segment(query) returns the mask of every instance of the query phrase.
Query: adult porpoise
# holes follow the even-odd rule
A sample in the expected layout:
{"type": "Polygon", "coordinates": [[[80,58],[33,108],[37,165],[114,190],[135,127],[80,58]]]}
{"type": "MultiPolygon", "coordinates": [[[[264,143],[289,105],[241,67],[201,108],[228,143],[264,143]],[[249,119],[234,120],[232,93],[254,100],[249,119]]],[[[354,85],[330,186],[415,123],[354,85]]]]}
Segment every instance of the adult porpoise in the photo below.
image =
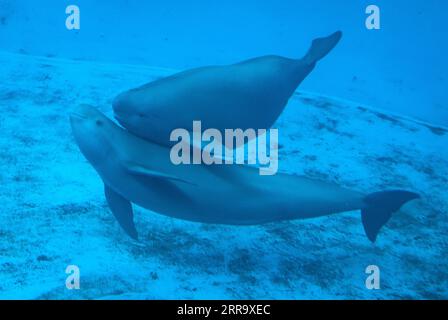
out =
{"type": "Polygon", "coordinates": [[[327,37],[315,39],[306,55],[300,59],[291,59],[274,55],[259,57],[228,66],[208,66],[184,71],[119,94],[112,102],[116,119],[129,131],[145,139],[164,145],[172,145],[169,139],[171,131],[178,128],[191,130],[193,120],[201,120],[203,129],[214,128],[223,132],[224,129],[269,129],[281,113],[293,93],[299,85],[314,68],[317,62],[329,53],[340,40],[342,33],[338,31],[327,37]]]}
{"type": "Polygon", "coordinates": [[[267,176],[260,175],[256,168],[240,165],[174,165],[170,160],[170,149],[137,137],[117,125],[93,107],[82,105],[70,118],[75,139],[81,151],[98,173],[104,182],[106,199],[113,214],[129,236],[136,239],[137,233],[133,220],[132,203],[168,216],[197,222],[236,225],[252,225],[285,220],[312,218],[342,212],[360,209],[365,230],[369,239],[374,242],[380,229],[403,204],[419,196],[415,193],[399,190],[379,192],[368,195],[343,188],[335,184],[286,174],[267,176]]]}

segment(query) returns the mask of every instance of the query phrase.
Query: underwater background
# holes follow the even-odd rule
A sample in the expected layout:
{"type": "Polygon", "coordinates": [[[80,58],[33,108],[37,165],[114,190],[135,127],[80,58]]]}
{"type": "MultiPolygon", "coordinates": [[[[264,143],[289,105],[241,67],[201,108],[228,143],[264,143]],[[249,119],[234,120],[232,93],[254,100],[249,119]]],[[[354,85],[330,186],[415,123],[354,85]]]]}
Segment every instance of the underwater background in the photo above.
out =
{"type": "Polygon", "coordinates": [[[448,169],[447,47],[445,21],[448,3],[442,0],[414,1],[329,1],[124,1],[52,1],[0,0],[0,298],[7,299],[413,299],[448,299],[448,244],[447,197],[448,169]],[[324,180],[367,193],[394,188],[416,190],[422,198],[403,207],[383,229],[375,245],[369,242],[363,231],[359,212],[350,212],[309,220],[300,220],[247,227],[194,223],[163,216],[135,206],[135,220],[142,239],[138,244],[130,240],[119,227],[105,202],[102,181],[80,152],[74,140],[68,119],[69,113],[80,103],[92,104],[111,117],[111,102],[118,93],[184,69],[213,64],[227,64],[272,53],[296,59],[304,55],[312,39],[337,31],[345,32],[342,41],[303,82],[274,126],[280,133],[280,171],[324,180]],[[365,7],[375,3],[381,10],[381,30],[367,30],[365,7]],[[367,290],[365,284],[367,265],[379,265],[381,272],[381,290],[367,290]],[[81,12],[81,30],[67,30],[65,8],[72,4],[78,5],[81,12]],[[77,265],[81,272],[81,290],[68,290],[65,285],[67,265],[77,265]]]}

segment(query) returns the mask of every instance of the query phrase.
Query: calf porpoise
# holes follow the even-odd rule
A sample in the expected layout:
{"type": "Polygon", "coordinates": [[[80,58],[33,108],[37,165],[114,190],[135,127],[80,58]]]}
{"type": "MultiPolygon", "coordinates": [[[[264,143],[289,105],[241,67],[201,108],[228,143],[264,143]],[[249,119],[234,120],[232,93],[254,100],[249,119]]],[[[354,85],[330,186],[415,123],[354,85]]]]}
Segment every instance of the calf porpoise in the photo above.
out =
{"type": "Polygon", "coordinates": [[[289,99],[299,85],[314,68],[317,62],[328,54],[337,45],[343,34],[339,31],[324,38],[315,39],[306,55],[300,59],[292,59],[273,55],[260,57],[230,65],[201,67],[181,72],[149,83],[137,88],[119,94],[112,103],[115,116],[119,123],[134,134],[151,141],[164,145],[173,145],[169,138],[172,131],[178,128],[190,129],[194,120],[200,120],[204,129],[213,128],[222,131],[227,128],[254,129],[267,129],[271,127],[286,106],[289,99]]]}

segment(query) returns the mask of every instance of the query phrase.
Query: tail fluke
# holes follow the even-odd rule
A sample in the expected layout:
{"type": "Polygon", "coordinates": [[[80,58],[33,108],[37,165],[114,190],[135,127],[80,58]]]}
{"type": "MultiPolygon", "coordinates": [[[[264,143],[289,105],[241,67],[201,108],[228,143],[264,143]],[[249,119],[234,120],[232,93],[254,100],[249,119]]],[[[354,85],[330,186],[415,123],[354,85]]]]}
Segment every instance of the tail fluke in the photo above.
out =
{"type": "Polygon", "coordinates": [[[308,52],[303,59],[306,63],[313,64],[327,55],[337,44],[342,36],[342,31],[338,31],[326,37],[313,40],[311,47],[308,52]]]}
{"type": "Polygon", "coordinates": [[[391,217],[392,213],[399,210],[401,206],[407,202],[420,197],[418,194],[411,192],[399,190],[391,190],[393,191],[388,191],[373,193],[367,196],[364,200],[366,207],[361,210],[362,217],[362,221],[366,234],[370,241],[375,242],[377,235],[381,228],[391,217]]]}

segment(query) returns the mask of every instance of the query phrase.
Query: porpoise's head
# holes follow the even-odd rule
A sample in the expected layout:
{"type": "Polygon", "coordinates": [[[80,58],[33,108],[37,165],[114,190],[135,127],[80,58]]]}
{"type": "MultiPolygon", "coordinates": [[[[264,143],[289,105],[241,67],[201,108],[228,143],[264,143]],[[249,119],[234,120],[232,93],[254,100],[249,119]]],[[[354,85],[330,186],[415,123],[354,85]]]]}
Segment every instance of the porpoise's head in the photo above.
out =
{"type": "Polygon", "coordinates": [[[152,128],[152,125],[156,119],[151,118],[151,117],[147,110],[147,106],[152,104],[151,97],[147,95],[143,98],[140,93],[139,89],[133,89],[120,94],[113,100],[112,105],[115,119],[126,129],[136,135],[145,138],[149,138],[146,131],[148,128],[152,128]]]}
{"type": "Polygon", "coordinates": [[[105,162],[112,151],[113,136],[115,124],[97,109],[89,105],[80,105],[70,116],[71,127],[76,141],[81,151],[84,155],[92,164],[96,168],[105,162]]]}

